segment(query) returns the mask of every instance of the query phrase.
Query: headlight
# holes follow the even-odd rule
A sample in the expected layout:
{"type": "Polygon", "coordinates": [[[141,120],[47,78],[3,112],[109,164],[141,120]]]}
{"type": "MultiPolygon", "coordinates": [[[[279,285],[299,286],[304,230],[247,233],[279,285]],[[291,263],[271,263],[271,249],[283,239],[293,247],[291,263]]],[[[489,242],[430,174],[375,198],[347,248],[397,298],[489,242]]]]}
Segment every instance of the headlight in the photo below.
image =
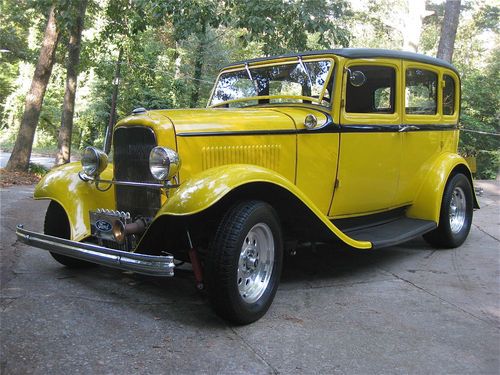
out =
{"type": "Polygon", "coordinates": [[[108,161],[107,155],[104,152],[90,146],[85,148],[82,157],[81,162],[83,169],[84,174],[90,177],[94,177],[99,175],[106,168],[108,161]]]}
{"type": "Polygon", "coordinates": [[[177,172],[180,166],[180,160],[178,154],[174,151],[168,148],[158,146],[152,149],[150,153],[149,160],[149,164],[151,173],[155,179],[162,181],[170,180],[177,172]]]}

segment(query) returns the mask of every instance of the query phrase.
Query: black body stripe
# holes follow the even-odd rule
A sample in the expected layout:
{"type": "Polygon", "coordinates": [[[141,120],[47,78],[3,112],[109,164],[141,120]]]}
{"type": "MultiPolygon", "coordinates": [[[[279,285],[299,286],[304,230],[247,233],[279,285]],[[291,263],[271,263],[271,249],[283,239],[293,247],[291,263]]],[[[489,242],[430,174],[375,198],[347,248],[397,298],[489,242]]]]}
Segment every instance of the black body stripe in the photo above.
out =
{"type": "Polygon", "coordinates": [[[371,132],[397,132],[401,131],[404,126],[409,126],[413,128],[403,131],[406,132],[431,131],[447,131],[454,130],[458,129],[458,125],[454,124],[412,124],[390,125],[371,125],[353,124],[348,125],[344,125],[340,126],[341,130],[339,131],[342,133],[371,132]]]}
{"type": "Polygon", "coordinates": [[[393,132],[399,132],[403,126],[411,126],[412,128],[403,132],[434,131],[451,131],[459,129],[457,124],[445,124],[441,125],[433,124],[425,124],[413,125],[409,124],[401,125],[361,125],[363,124],[338,125],[331,122],[315,130],[302,129],[296,130],[296,129],[244,131],[210,132],[200,132],[178,133],[177,136],[182,137],[222,136],[233,136],[237,135],[241,136],[252,135],[279,135],[302,134],[346,133],[370,133],[393,132]]]}

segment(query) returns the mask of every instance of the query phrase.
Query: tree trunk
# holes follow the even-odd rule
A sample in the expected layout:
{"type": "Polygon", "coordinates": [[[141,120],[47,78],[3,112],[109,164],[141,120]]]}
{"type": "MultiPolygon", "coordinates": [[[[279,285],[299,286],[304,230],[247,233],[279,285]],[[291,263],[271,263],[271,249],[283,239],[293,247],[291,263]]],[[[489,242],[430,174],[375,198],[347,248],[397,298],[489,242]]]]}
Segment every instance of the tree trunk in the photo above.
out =
{"type": "Polygon", "coordinates": [[[41,48],[30,89],[26,97],[25,103],[25,107],[23,116],[12,154],[7,164],[6,169],[11,170],[27,171],[29,167],[29,162],[31,154],[36,127],[38,122],[45,93],[51,74],[55,59],[55,53],[60,34],[56,24],[55,11],[54,5],[50,9],[49,15],[41,48]]]}
{"type": "Polygon", "coordinates": [[[74,24],[71,30],[68,46],[67,71],[67,75],[61,122],[58,138],[58,152],[55,161],[55,165],[61,165],[69,162],[70,160],[74,110],[77,84],[78,68],[80,56],[81,38],[84,23],[84,19],[87,5],[87,0],[80,0],[76,10],[76,16],[74,20],[74,24]]]}
{"type": "Polygon", "coordinates": [[[123,48],[120,46],[118,58],[116,63],[114,76],[113,83],[113,89],[110,116],[108,124],[106,131],[104,143],[104,152],[108,154],[111,149],[111,145],[113,129],[116,121],[116,109],[118,93],[118,88],[120,81],[120,73],[122,56],[123,52],[123,48]]]}
{"type": "Polygon", "coordinates": [[[445,6],[445,10],[443,22],[438,49],[437,57],[442,59],[451,63],[454,50],[454,44],[458,26],[459,21],[460,7],[461,0],[447,0],[445,6]]]}
{"type": "Polygon", "coordinates": [[[200,90],[202,74],[204,54],[206,38],[206,23],[204,22],[202,26],[201,34],[199,36],[199,42],[198,47],[196,51],[194,71],[194,77],[193,88],[191,94],[190,107],[193,108],[197,107],[199,99],[200,90]]]}

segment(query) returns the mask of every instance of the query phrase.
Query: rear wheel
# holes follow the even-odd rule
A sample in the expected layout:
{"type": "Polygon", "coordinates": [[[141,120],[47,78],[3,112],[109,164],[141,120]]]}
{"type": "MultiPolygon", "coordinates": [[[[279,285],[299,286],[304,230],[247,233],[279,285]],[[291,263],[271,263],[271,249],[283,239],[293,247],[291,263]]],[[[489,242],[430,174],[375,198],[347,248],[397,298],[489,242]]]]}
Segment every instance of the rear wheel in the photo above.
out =
{"type": "MultiPolygon", "coordinates": [[[[71,238],[71,230],[68,218],[65,211],[60,204],[54,201],[51,201],[47,210],[44,223],[44,233],[58,238],[69,239],[71,238]]],[[[51,252],[50,251],[51,256],[58,262],[70,268],[79,268],[93,266],[94,264],[88,262],[51,252]]]]}
{"type": "Polygon", "coordinates": [[[266,313],[274,298],[279,282],[283,257],[282,235],[278,217],[273,208],[265,202],[257,201],[245,201],[234,206],[228,211],[221,221],[210,249],[206,262],[206,274],[207,288],[211,302],[216,312],[222,317],[238,324],[246,324],[256,321],[266,313]]]}
{"type": "Polygon", "coordinates": [[[439,225],[435,230],[424,235],[424,239],[431,244],[439,247],[450,248],[454,248],[459,246],[464,242],[467,237],[471,227],[473,212],[473,197],[472,188],[468,178],[463,173],[458,173],[449,180],[445,188],[442,201],[439,225]]]}

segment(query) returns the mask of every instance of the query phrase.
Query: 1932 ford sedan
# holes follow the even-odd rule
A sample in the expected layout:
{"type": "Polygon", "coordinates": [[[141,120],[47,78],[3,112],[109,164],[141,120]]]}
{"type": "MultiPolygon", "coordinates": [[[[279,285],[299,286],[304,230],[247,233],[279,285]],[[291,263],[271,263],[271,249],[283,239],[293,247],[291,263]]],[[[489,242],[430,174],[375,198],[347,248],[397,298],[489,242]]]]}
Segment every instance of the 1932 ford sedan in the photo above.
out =
{"type": "Polygon", "coordinates": [[[132,114],[118,122],[113,131],[113,163],[109,165],[106,153],[92,147],[86,148],[80,164],[69,164],[53,170],[42,179],[35,189],[35,199],[50,199],[43,235],[18,226],[17,235],[21,241],[50,251],[56,260],[67,266],[83,266],[95,263],[148,275],[174,276],[175,260],[191,262],[198,287],[204,286],[218,315],[237,323],[248,323],[259,319],[269,308],[278,287],[284,250],[302,242],[341,242],[353,249],[365,250],[394,245],[421,235],[431,244],[440,247],[458,247],[464,242],[470,229],[473,210],[477,205],[470,171],[464,159],[457,154],[460,81],[456,68],[444,61],[413,53],[365,49],[339,49],[244,61],[227,66],[220,72],[207,108],[179,110],[134,110],[132,114]]]}

